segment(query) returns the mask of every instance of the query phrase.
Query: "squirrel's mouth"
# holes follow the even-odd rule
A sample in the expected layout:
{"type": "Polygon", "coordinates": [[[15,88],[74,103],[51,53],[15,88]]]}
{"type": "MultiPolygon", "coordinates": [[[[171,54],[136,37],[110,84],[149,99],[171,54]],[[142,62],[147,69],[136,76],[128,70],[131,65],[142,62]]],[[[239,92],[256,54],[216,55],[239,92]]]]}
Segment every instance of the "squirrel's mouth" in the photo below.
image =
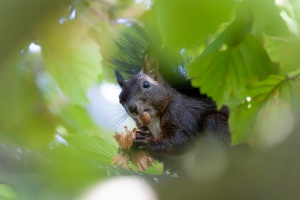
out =
{"type": "Polygon", "coordinates": [[[131,112],[127,110],[128,113],[132,118],[137,119],[139,118],[141,114],[136,110],[137,111],[131,112]]]}
{"type": "Polygon", "coordinates": [[[131,117],[135,119],[139,119],[143,113],[132,113],[128,112],[131,117]]]}
{"type": "Polygon", "coordinates": [[[153,113],[150,109],[146,108],[147,109],[140,110],[136,107],[135,109],[130,111],[129,109],[126,109],[128,114],[133,118],[135,119],[139,119],[140,118],[142,114],[146,112],[150,114],[151,117],[154,117],[155,113],[153,113]]]}
{"type": "Polygon", "coordinates": [[[129,114],[132,118],[137,119],[140,117],[140,114],[134,113],[129,113],[129,114]]]}

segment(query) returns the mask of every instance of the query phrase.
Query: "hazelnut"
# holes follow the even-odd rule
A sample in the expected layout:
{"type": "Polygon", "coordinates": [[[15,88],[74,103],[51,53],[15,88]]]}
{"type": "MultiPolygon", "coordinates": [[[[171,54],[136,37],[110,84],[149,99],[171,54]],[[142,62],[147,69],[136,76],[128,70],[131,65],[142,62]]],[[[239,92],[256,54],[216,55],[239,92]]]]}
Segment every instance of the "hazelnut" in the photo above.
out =
{"type": "Polygon", "coordinates": [[[150,124],[152,119],[149,113],[147,112],[145,112],[140,116],[139,121],[142,125],[147,126],[150,124]]]}

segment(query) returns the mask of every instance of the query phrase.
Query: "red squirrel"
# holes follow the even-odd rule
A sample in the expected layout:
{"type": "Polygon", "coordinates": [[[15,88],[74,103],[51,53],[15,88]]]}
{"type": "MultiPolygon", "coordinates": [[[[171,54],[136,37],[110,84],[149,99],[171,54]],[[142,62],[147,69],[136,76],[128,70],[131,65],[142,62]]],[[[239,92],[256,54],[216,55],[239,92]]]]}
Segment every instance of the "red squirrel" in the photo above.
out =
{"type": "Polygon", "coordinates": [[[228,124],[229,109],[225,106],[218,110],[215,102],[210,98],[200,93],[198,88],[192,88],[190,84],[190,79],[186,81],[185,70],[182,64],[178,64],[170,70],[169,66],[150,51],[149,38],[145,32],[138,26],[131,26],[131,32],[124,35],[116,45],[118,50],[117,57],[113,58],[112,62],[115,69],[115,75],[118,83],[122,90],[119,96],[119,100],[131,118],[135,120],[138,130],[138,134],[134,143],[137,148],[143,149],[151,155],[156,160],[163,162],[165,169],[172,169],[177,170],[176,157],[185,153],[194,146],[196,142],[205,138],[216,141],[225,146],[230,146],[231,142],[231,135],[228,124]],[[151,123],[146,125],[140,123],[141,117],[145,112],[149,114],[151,118],[151,123]],[[119,71],[130,74],[126,81],[119,71]]]}
{"type": "Polygon", "coordinates": [[[169,86],[158,73],[158,69],[147,61],[142,70],[130,79],[127,82],[119,72],[115,70],[117,81],[122,90],[119,96],[120,102],[126,110],[129,115],[134,119],[138,128],[138,136],[134,142],[140,149],[144,149],[155,159],[164,163],[164,169],[173,169],[172,163],[174,163],[173,156],[180,155],[186,152],[192,144],[203,136],[216,140],[225,145],[230,145],[231,141],[230,132],[228,126],[228,109],[224,106],[219,112],[215,103],[211,100],[191,97],[181,93],[169,86]],[[145,126],[140,123],[140,118],[144,112],[148,112],[152,119],[150,124],[145,126]]]}

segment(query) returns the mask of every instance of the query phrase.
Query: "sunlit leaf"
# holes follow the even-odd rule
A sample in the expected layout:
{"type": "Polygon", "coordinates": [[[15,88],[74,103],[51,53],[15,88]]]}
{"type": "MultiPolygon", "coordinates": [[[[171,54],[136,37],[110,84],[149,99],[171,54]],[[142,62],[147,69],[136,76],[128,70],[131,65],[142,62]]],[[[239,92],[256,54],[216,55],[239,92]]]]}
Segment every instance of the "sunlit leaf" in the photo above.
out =
{"type": "Polygon", "coordinates": [[[246,102],[244,102],[240,104],[241,105],[231,107],[230,112],[230,114],[229,123],[232,136],[232,144],[234,145],[236,144],[249,142],[249,135],[251,135],[252,131],[252,126],[254,126],[255,118],[255,114],[257,111],[257,104],[250,103],[246,102]]]}
{"type": "Polygon", "coordinates": [[[238,18],[232,22],[218,37],[217,40],[219,40],[230,47],[234,47],[240,44],[247,35],[249,33],[250,33],[252,26],[252,22],[250,19],[244,18],[238,18]]]}
{"type": "Polygon", "coordinates": [[[269,55],[272,60],[273,61],[280,64],[280,67],[283,72],[288,72],[297,68],[299,68],[299,58],[300,47],[300,43],[299,39],[293,38],[281,38],[271,37],[265,36],[265,48],[269,55]]]}
{"type": "Polygon", "coordinates": [[[268,95],[272,95],[272,91],[284,80],[284,77],[278,76],[272,76],[257,84],[253,87],[251,89],[249,96],[251,96],[251,101],[246,101],[246,98],[240,105],[231,108],[230,125],[232,133],[233,145],[243,141],[248,138],[251,133],[253,133],[253,129],[255,126],[257,117],[257,113],[260,111],[261,105],[266,99],[268,95]]]}
{"type": "MultiPolygon", "coordinates": [[[[264,101],[261,106],[256,117],[256,128],[259,140],[257,143],[261,142],[265,145],[272,145],[282,141],[288,136],[294,127],[295,123],[295,117],[293,111],[293,103],[295,100],[293,94],[297,94],[300,89],[300,81],[299,77],[293,79],[278,77],[271,76],[270,78],[255,87],[256,91],[262,87],[264,91],[266,87],[267,88],[271,89],[271,85],[273,82],[273,88],[269,92],[264,95],[265,96],[264,101]]],[[[254,101],[257,98],[261,98],[262,93],[258,95],[260,96],[254,97],[254,101]]]]}
{"type": "Polygon", "coordinates": [[[236,1],[232,0],[207,0],[197,1],[191,0],[187,1],[175,0],[163,0],[161,1],[155,1],[155,10],[157,14],[157,18],[160,30],[161,30],[163,40],[166,45],[170,45],[178,48],[182,48],[198,44],[206,39],[209,34],[215,33],[220,24],[229,21],[231,16],[234,14],[236,1]]]}
{"type": "Polygon", "coordinates": [[[72,102],[83,105],[87,100],[86,94],[88,89],[96,82],[98,75],[101,71],[100,63],[101,59],[99,52],[99,46],[88,36],[87,31],[79,22],[76,23],[70,22],[70,24],[66,24],[62,26],[58,26],[56,30],[52,30],[53,32],[45,37],[42,42],[41,40],[42,50],[47,69],[56,81],[63,92],[72,102]]]}
{"type": "Polygon", "coordinates": [[[1,95],[0,106],[0,133],[1,141],[13,143],[32,148],[46,148],[55,133],[54,126],[55,117],[48,111],[43,98],[35,83],[36,79],[36,75],[33,68],[29,67],[21,71],[19,63],[21,60],[16,56],[13,60],[0,68],[0,91],[1,95]]]}
{"type": "Polygon", "coordinates": [[[61,110],[59,115],[63,120],[67,126],[74,130],[84,130],[91,129],[95,127],[95,125],[86,109],[78,105],[68,105],[61,110]]]}
{"type": "Polygon", "coordinates": [[[244,0],[246,1],[242,1],[238,14],[238,15],[251,18],[253,22],[252,28],[252,32],[256,34],[259,33],[265,33],[272,36],[282,36],[286,35],[290,32],[289,31],[286,24],[280,15],[280,8],[276,5],[274,0],[244,0]]]}
{"type": "Polygon", "coordinates": [[[4,200],[16,200],[17,198],[17,196],[16,191],[15,191],[9,186],[4,184],[0,184],[0,198],[4,200]]]}
{"type": "Polygon", "coordinates": [[[90,156],[99,161],[106,164],[111,164],[112,160],[112,159],[116,154],[117,156],[117,148],[116,143],[112,143],[112,141],[106,140],[97,136],[90,136],[86,134],[79,133],[77,134],[73,134],[66,137],[67,141],[75,148],[83,152],[88,156],[90,156]]]}
{"type": "Polygon", "coordinates": [[[220,45],[216,45],[216,43],[222,44],[218,38],[209,46],[208,46],[206,51],[192,62],[188,67],[190,69],[189,74],[192,78],[192,84],[197,87],[200,87],[202,92],[207,94],[215,100],[219,106],[230,103],[237,100],[242,100],[246,98],[248,94],[247,87],[251,84],[257,81],[262,80],[266,77],[277,69],[269,59],[259,39],[250,34],[246,36],[244,40],[237,46],[233,47],[228,47],[224,50],[221,49],[220,45]],[[206,52],[212,47],[214,48],[210,52],[206,52]]]}
{"type": "Polygon", "coordinates": [[[71,1],[69,0],[64,1],[58,0],[45,1],[27,0],[26,1],[18,0],[10,1],[4,0],[0,2],[0,15],[1,25],[0,30],[1,34],[0,41],[0,63],[1,63],[8,58],[13,54],[18,51],[19,52],[24,46],[29,44],[30,40],[36,40],[35,36],[36,32],[41,31],[36,27],[41,24],[49,22],[48,20],[58,21],[60,17],[67,9],[68,5],[71,1]]]}
{"type": "Polygon", "coordinates": [[[249,137],[252,142],[258,144],[263,143],[263,145],[272,145],[277,143],[286,138],[295,124],[294,117],[294,110],[299,104],[299,98],[300,82],[299,73],[295,76],[291,78],[272,75],[263,81],[256,84],[251,88],[251,101],[244,103],[232,110],[233,117],[230,118],[230,123],[233,133],[233,143],[238,143],[246,139],[249,143],[249,137]]]}
{"type": "Polygon", "coordinates": [[[259,102],[265,100],[270,93],[274,92],[274,89],[276,89],[276,87],[280,87],[280,83],[281,85],[284,80],[285,82],[285,77],[276,75],[272,75],[263,81],[254,85],[251,89],[251,95],[253,99],[259,102]]]}

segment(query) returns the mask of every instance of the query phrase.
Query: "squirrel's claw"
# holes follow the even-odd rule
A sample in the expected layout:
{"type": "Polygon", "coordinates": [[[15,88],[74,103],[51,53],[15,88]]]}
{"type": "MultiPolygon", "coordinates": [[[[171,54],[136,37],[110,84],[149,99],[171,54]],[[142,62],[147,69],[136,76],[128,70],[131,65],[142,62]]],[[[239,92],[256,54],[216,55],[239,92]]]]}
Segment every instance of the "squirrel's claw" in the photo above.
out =
{"type": "Polygon", "coordinates": [[[135,131],[141,135],[150,135],[150,132],[148,131],[141,130],[137,130],[135,131]]]}
{"type": "Polygon", "coordinates": [[[139,149],[147,149],[149,144],[152,137],[151,133],[149,132],[151,131],[145,130],[147,131],[143,130],[138,130],[135,132],[139,133],[135,136],[137,137],[133,140],[133,142],[138,148],[139,149]]]}
{"type": "Polygon", "coordinates": [[[138,149],[142,150],[147,149],[147,146],[146,145],[142,145],[138,147],[140,148],[138,149]]]}
{"type": "Polygon", "coordinates": [[[139,149],[147,149],[150,142],[150,139],[148,137],[142,136],[138,138],[133,141],[134,143],[138,148],[139,149]]]}
{"type": "Polygon", "coordinates": [[[134,143],[140,145],[145,145],[149,144],[149,140],[146,138],[144,139],[138,139],[134,140],[134,143]]]}
{"type": "Polygon", "coordinates": [[[149,137],[148,136],[142,135],[136,135],[136,140],[145,140],[149,137]]]}

